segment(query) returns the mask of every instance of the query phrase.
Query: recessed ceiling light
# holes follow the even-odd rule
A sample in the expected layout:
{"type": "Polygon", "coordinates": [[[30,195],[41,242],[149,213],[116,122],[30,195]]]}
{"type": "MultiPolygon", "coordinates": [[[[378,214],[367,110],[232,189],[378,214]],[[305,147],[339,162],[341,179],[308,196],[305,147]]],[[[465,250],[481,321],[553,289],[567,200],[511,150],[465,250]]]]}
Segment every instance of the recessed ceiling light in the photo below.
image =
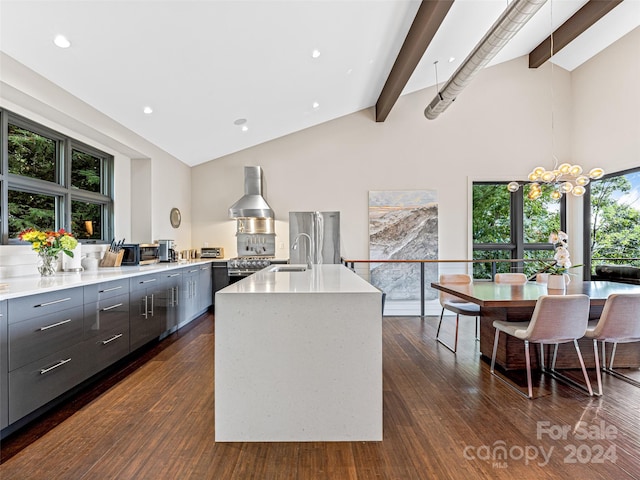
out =
{"type": "Polygon", "coordinates": [[[55,45],[61,48],[66,48],[70,47],[71,43],[70,42],[65,36],[61,35],[56,35],[53,41],[55,45]]]}
{"type": "Polygon", "coordinates": [[[249,127],[246,125],[242,125],[241,130],[243,132],[245,132],[249,130],[249,127]]]}
{"type": "Polygon", "coordinates": [[[448,63],[451,63],[455,61],[455,57],[450,57],[448,61],[450,62],[448,63]]]}
{"type": "Polygon", "coordinates": [[[313,58],[317,58],[319,57],[321,53],[318,49],[314,49],[312,52],[312,56],[313,58]]]}
{"type": "Polygon", "coordinates": [[[318,102],[313,102],[313,104],[312,105],[314,109],[318,109],[320,105],[318,102]]]}
{"type": "Polygon", "coordinates": [[[234,125],[240,126],[238,125],[243,125],[248,121],[244,118],[239,118],[234,121],[234,125]]]}
{"type": "Polygon", "coordinates": [[[151,107],[147,106],[146,105],[143,109],[143,112],[148,115],[149,114],[153,113],[153,109],[151,107]]]}

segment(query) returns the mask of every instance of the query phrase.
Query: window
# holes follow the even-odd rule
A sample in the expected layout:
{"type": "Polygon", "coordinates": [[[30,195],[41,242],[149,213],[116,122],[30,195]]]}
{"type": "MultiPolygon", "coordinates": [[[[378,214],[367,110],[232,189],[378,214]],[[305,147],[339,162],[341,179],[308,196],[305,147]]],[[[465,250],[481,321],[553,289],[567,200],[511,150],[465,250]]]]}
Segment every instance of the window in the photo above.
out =
{"type": "Polygon", "coordinates": [[[603,264],[619,264],[640,266],[640,169],[634,169],[605,176],[601,180],[592,181],[588,193],[585,197],[585,252],[590,252],[590,258],[585,259],[585,271],[591,275],[595,274],[595,266],[603,264]]]}
{"type": "Polygon", "coordinates": [[[473,277],[480,279],[491,279],[495,273],[514,271],[524,272],[528,276],[532,275],[542,267],[545,260],[549,260],[553,255],[553,245],[548,242],[550,233],[564,228],[564,199],[559,202],[550,198],[550,192],[546,192],[537,200],[528,200],[528,184],[513,194],[508,191],[505,183],[491,182],[475,182],[473,186],[473,259],[530,260],[526,262],[492,262],[474,263],[473,277]]]}
{"type": "Polygon", "coordinates": [[[0,165],[0,196],[3,200],[0,210],[0,236],[4,244],[17,242],[18,233],[26,228],[51,229],[63,228],[73,233],[81,241],[105,241],[113,235],[113,158],[107,154],[5,110],[0,110],[0,138],[2,142],[0,165]]]}

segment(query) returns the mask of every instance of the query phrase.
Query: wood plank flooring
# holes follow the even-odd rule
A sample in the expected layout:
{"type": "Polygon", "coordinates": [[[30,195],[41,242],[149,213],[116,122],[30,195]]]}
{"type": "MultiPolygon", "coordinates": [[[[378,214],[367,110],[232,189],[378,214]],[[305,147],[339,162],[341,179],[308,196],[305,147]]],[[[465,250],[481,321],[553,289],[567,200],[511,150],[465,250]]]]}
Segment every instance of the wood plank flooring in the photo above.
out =
{"type": "Polygon", "coordinates": [[[408,479],[539,478],[640,479],[640,390],[608,375],[604,377],[605,396],[592,399],[579,391],[543,376],[536,401],[525,400],[491,375],[487,364],[479,359],[478,343],[473,340],[473,321],[462,321],[457,356],[434,341],[437,317],[385,317],[383,321],[384,442],[286,443],[214,443],[213,345],[214,319],[209,313],[140,355],[132,364],[108,376],[102,383],[77,395],[47,416],[2,442],[0,474],[1,480],[210,479],[408,479]],[[582,438],[584,432],[590,433],[590,438],[582,438]]]}

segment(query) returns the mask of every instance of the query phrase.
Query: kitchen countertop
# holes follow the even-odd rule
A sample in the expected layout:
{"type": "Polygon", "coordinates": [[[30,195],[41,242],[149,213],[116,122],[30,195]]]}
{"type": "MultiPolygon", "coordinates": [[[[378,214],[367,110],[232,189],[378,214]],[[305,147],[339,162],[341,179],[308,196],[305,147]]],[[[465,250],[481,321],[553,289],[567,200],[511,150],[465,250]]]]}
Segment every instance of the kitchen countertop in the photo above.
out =
{"type": "MultiPolygon", "coordinates": [[[[232,284],[217,292],[216,295],[227,294],[264,293],[380,293],[379,290],[344,266],[340,264],[320,264],[302,272],[270,271],[274,266],[267,267],[237,282],[232,284]]],[[[289,268],[296,265],[289,264],[289,268]]]]}
{"type": "Polygon", "coordinates": [[[114,280],[125,277],[132,277],[196,265],[207,263],[211,263],[212,259],[197,259],[184,262],[161,263],[139,266],[113,267],[98,268],[98,270],[78,272],[57,272],[53,277],[43,277],[37,274],[25,276],[0,278],[0,284],[7,284],[5,288],[0,288],[0,301],[25,296],[68,288],[93,284],[114,280]]]}

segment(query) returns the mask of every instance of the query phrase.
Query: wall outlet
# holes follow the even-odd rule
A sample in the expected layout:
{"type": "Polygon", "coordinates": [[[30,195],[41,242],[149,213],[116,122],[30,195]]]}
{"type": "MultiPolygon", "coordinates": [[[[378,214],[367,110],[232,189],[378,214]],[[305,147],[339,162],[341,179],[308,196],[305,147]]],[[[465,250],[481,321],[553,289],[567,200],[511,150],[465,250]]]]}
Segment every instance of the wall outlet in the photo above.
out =
{"type": "Polygon", "coordinates": [[[282,250],[284,249],[284,242],[280,242],[279,245],[279,249],[282,250]]]}

